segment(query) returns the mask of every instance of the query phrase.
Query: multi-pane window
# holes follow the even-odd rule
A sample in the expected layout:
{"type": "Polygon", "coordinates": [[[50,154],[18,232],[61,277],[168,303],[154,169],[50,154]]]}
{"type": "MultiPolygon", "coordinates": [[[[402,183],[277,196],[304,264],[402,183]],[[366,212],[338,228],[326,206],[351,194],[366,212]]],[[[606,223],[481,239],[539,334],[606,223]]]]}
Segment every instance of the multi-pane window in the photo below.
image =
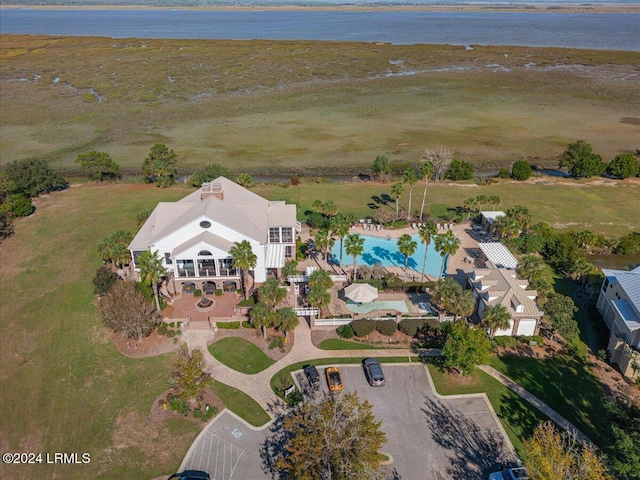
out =
{"type": "Polygon", "coordinates": [[[272,243],[280,243],[280,228],[278,227],[270,227],[269,230],[269,242],[272,243]]]}
{"type": "Polygon", "coordinates": [[[282,237],[282,243],[293,243],[293,228],[291,227],[282,227],[281,231],[282,237]]]}
{"type": "Polygon", "coordinates": [[[165,264],[169,265],[172,264],[172,261],[170,257],[170,253],[169,252],[165,252],[164,256],[165,258],[165,264]]]}
{"type": "Polygon", "coordinates": [[[289,245],[288,244],[285,248],[285,259],[289,259],[293,258],[293,246],[289,245]]]}
{"type": "Polygon", "coordinates": [[[294,243],[293,229],[292,227],[269,227],[269,243],[294,243]]]}

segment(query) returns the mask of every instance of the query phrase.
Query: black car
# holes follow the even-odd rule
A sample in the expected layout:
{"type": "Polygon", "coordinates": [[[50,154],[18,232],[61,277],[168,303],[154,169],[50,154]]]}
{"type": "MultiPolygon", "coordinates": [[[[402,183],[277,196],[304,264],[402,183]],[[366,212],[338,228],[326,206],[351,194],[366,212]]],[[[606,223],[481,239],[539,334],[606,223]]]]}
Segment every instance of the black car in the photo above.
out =
{"type": "Polygon", "coordinates": [[[312,388],[318,388],[320,381],[320,376],[315,366],[311,365],[306,365],[302,368],[309,383],[312,388]]]}
{"type": "Polygon", "coordinates": [[[186,470],[181,473],[177,473],[170,476],[168,480],[173,480],[171,479],[180,480],[210,480],[210,476],[207,472],[195,470],[186,470]]]}
{"type": "Polygon", "coordinates": [[[380,364],[378,360],[374,358],[367,358],[362,361],[363,368],[366,376],[367,380],[371,386],[381,386],[385,385],[385,380],[383,372],[380,364]]]}

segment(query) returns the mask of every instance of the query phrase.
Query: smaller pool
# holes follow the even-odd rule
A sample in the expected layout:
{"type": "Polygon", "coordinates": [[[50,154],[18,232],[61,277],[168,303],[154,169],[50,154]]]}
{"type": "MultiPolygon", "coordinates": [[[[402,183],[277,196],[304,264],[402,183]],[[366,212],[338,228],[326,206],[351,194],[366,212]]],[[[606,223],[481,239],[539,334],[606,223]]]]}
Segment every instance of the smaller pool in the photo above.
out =
{"type": "Polygon", "coordinates": [[[376,301],[360,304],[356,303],[351,300],[347,300],[346,303],[347,308],[354,313],[363,314],[369,313],[375,310],[395,310],[404,313],[408,313],[409,311],[408,307],[405,301],[376,301]]]}

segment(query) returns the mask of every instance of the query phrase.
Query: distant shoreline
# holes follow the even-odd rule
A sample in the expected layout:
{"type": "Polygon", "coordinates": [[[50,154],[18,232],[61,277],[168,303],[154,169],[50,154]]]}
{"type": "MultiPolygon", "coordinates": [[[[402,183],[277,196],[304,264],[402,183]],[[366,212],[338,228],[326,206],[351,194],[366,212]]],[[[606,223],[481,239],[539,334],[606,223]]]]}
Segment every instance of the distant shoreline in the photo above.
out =
{"type": "Polygon", "coordinates": [[[357,12],[390,11],[431,11],[435,12],[460,11],[527,12],[578,13],[640,13],[640,3],[626,4],[599,4],[541,3],[534,2],[526,4],[518,5],[497,3],[493,4],[437,5],[382,5],[378,6],[364,5],[283,5],[274,6],[257,4],[253,5],[222,5],[200,6],[164,6],[142,5],[42,5],[20,4],[1,4],[0,9],[65,10],[181,10],[204,11],[350,11],[357,12]]]}

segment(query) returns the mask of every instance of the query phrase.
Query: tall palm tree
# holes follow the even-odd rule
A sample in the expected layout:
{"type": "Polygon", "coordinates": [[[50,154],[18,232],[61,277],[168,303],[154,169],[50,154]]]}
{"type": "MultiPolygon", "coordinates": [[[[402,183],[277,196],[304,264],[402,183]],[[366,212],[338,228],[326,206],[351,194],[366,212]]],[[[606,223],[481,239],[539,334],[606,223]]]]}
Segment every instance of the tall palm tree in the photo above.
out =
{"type": "Polygon", "coordinates": [[[357,257],[363,254],[364,248],[364,239],[357,234],[350,234],[346,236],[345,243],[345,250],[347,254],[353,257],[353,264],[354,268],[353,277],[352,281],[355,281],[356,277],[357,267],[357,257]]]}
{"type": "Polygon", "coordinates": [[[162,264],[162,260],[158,257],[157,252],[153,252],[146,250],[137,257],[136,264],[140,271],[140,277],[142,281],[147,283],[152,287],[154,295],[157,311],[161,312],[159,301],[159,286],[162,276],[166,274],[166,272],[162,264]]]}
{"type": "Polygon", "coordinates": [[[339,261],[340,271],[342,271],[343,242],[345,236],[349,233],[349,229],[350,225],[348,219],[342,214],[338,213],[332,218],[330,223],[330,227],[332,234],[338,236],[340,240],[340,250],[339,261]]]}
{"type": "Polygon", "coordinates": [[[400,215],[399,214],[399,198],[401,195],[404,189],[403,184],[400,182],[396,182],[391,185],[391,194],[392,198],[394,198],[396,202],[396,216],[400,215]]]}
{"type": "Polygon", "coordinates": [[[482,323],[484,327],[489,329],[490,334],[490,338],[494,338],[496,331],[508,328],[510,325],[509,321],[510,319],[510,315],[506,307],[500,303],[495,305],[488,305],[482,313],[482,323]]]}
{"type": "Polygon", "coordinates": [[[407,168],[403,173],[403,182],[408,184],[409,186],[408,214],[406,218],[411,218],[412,214],[412,192],[414,184],[419,180],[418,175],[414,168],[407,168]]]}
{"type": "Polygon", "coordinates": [[[420,166],[419,172],[424,183],[424,187],[421,207],[419,220],[423,220],[423,216],[426,198],[427,189],[429,180],[433,175],[433,164],[429,161],[424,161],[420,166]]]}
{"type": "Polygon", "coordinates": [[[501,198],[499,196],[495,195],[488,197],[488,204],[489,202],[492,206],[493,210],[495,210],[502,202],[501,198]]]}
{"type": "Polygon", "coordinates": [[[422,243],[425,244],[425,252],[422,269],[421,282],[424,281],[424,277],[426,268],[427,257],[430,244],[432,240],[437,234],[437,225],[433,222],[429,221],[422,224],[419,229],[419,235],[422,243]]]}
{"type": "Polygon", "coordinates": [[[258,288],[258,293],[259,299],[273,309],[287,296],[287,290],[280,286],[280,282],[274,278],[270,278],[258,288]]]}
{"type": "Polygon", "coordinates": [[[325,267],[328,268],[328,250],[334,247],[335,241],[328,230],[323,228],[316,233],[315,240],[316,247],[322,251],[325,262],[325,267]]]}
{"type": "Polygon", "coordinates": [[[398,251],[405,256],[404,277],[404,282],[406,282],[407,271],[408,267],[408,260],[410,256],[414,254],[417,248],[417,242],[413,240],[409,234],[404,234],[398,239],[397,243],[398,251]]]}
{"type": "Polygon", "coordinates": [[[482,211],[482,208],[485,203],[487,203],[488,199],[485,195],[480,195],[476,197],[476,199],[478,211],[482,211]]]}
{"type": "Polygon", "coordinates": [[[332,217],[336,215],[338,212],[338,208],[336,204],[332,200],[328,200],[330,201],[325,202],[322,207],[322,214],[326,216],[327,217],[330,222],[332,218],[332,217]]]}
{"type": "Polygon", "coordinates": [[[276,317],[275,321],[278,329],[284,331],[285,336],[288,340],[288,332],[296,328],[299,322],[296,313],[289,307],[280,309],[276,313],[276,317]]]}
{"type": "Polygon", "coordinates": [[[233,267],[241,269],[241,280],[244,300],[247,298],[246,279],[248,272],[256,267],[257,263],[257,256],[253,253],[251,245],[247,239],[240,242],[235,242],[233,246],[230,248],[229,253],[233,258],[233,267]]]}
{"type": "Polygon", "coordinates": [[[446,257],[450,255],[454,255],[457,251],[460,245],[460,240],[455,236],[451,230],[449,230],[443,234],[436,235],[434,240],[435,242],[435,247],[442,257],[442,263],[439,276],[442,277],[444,270],[444,265],[446,257]]]}
{"type": "Polygon", "coordinates": [[[258,302],[249,312],[250,320],[251,325],[256,329],[260,328],[262,330],[263,336],[266,340],[266,328],[271,326],[273,322],[274,313],[272,309],[266,303],[262,302],[258,302]]]}
{"type": "Polygon", "coordinates": [[[451,310],[454,315],[454,321],[457,321],[458,317],[466,317],[470,316],[473,312],[475,308],[475,300],[473,294],[470,290],[463,290],[461,287],[452,305],[451,306],[451,310]]]}
{"type": "Polygon", "coordinates": [[[464,200],[463,208],[467,211],[467,219],[468,221],[472,212],[476,211],[478,205],[477,198],[475,197],[470,197],[464,200]]]}

